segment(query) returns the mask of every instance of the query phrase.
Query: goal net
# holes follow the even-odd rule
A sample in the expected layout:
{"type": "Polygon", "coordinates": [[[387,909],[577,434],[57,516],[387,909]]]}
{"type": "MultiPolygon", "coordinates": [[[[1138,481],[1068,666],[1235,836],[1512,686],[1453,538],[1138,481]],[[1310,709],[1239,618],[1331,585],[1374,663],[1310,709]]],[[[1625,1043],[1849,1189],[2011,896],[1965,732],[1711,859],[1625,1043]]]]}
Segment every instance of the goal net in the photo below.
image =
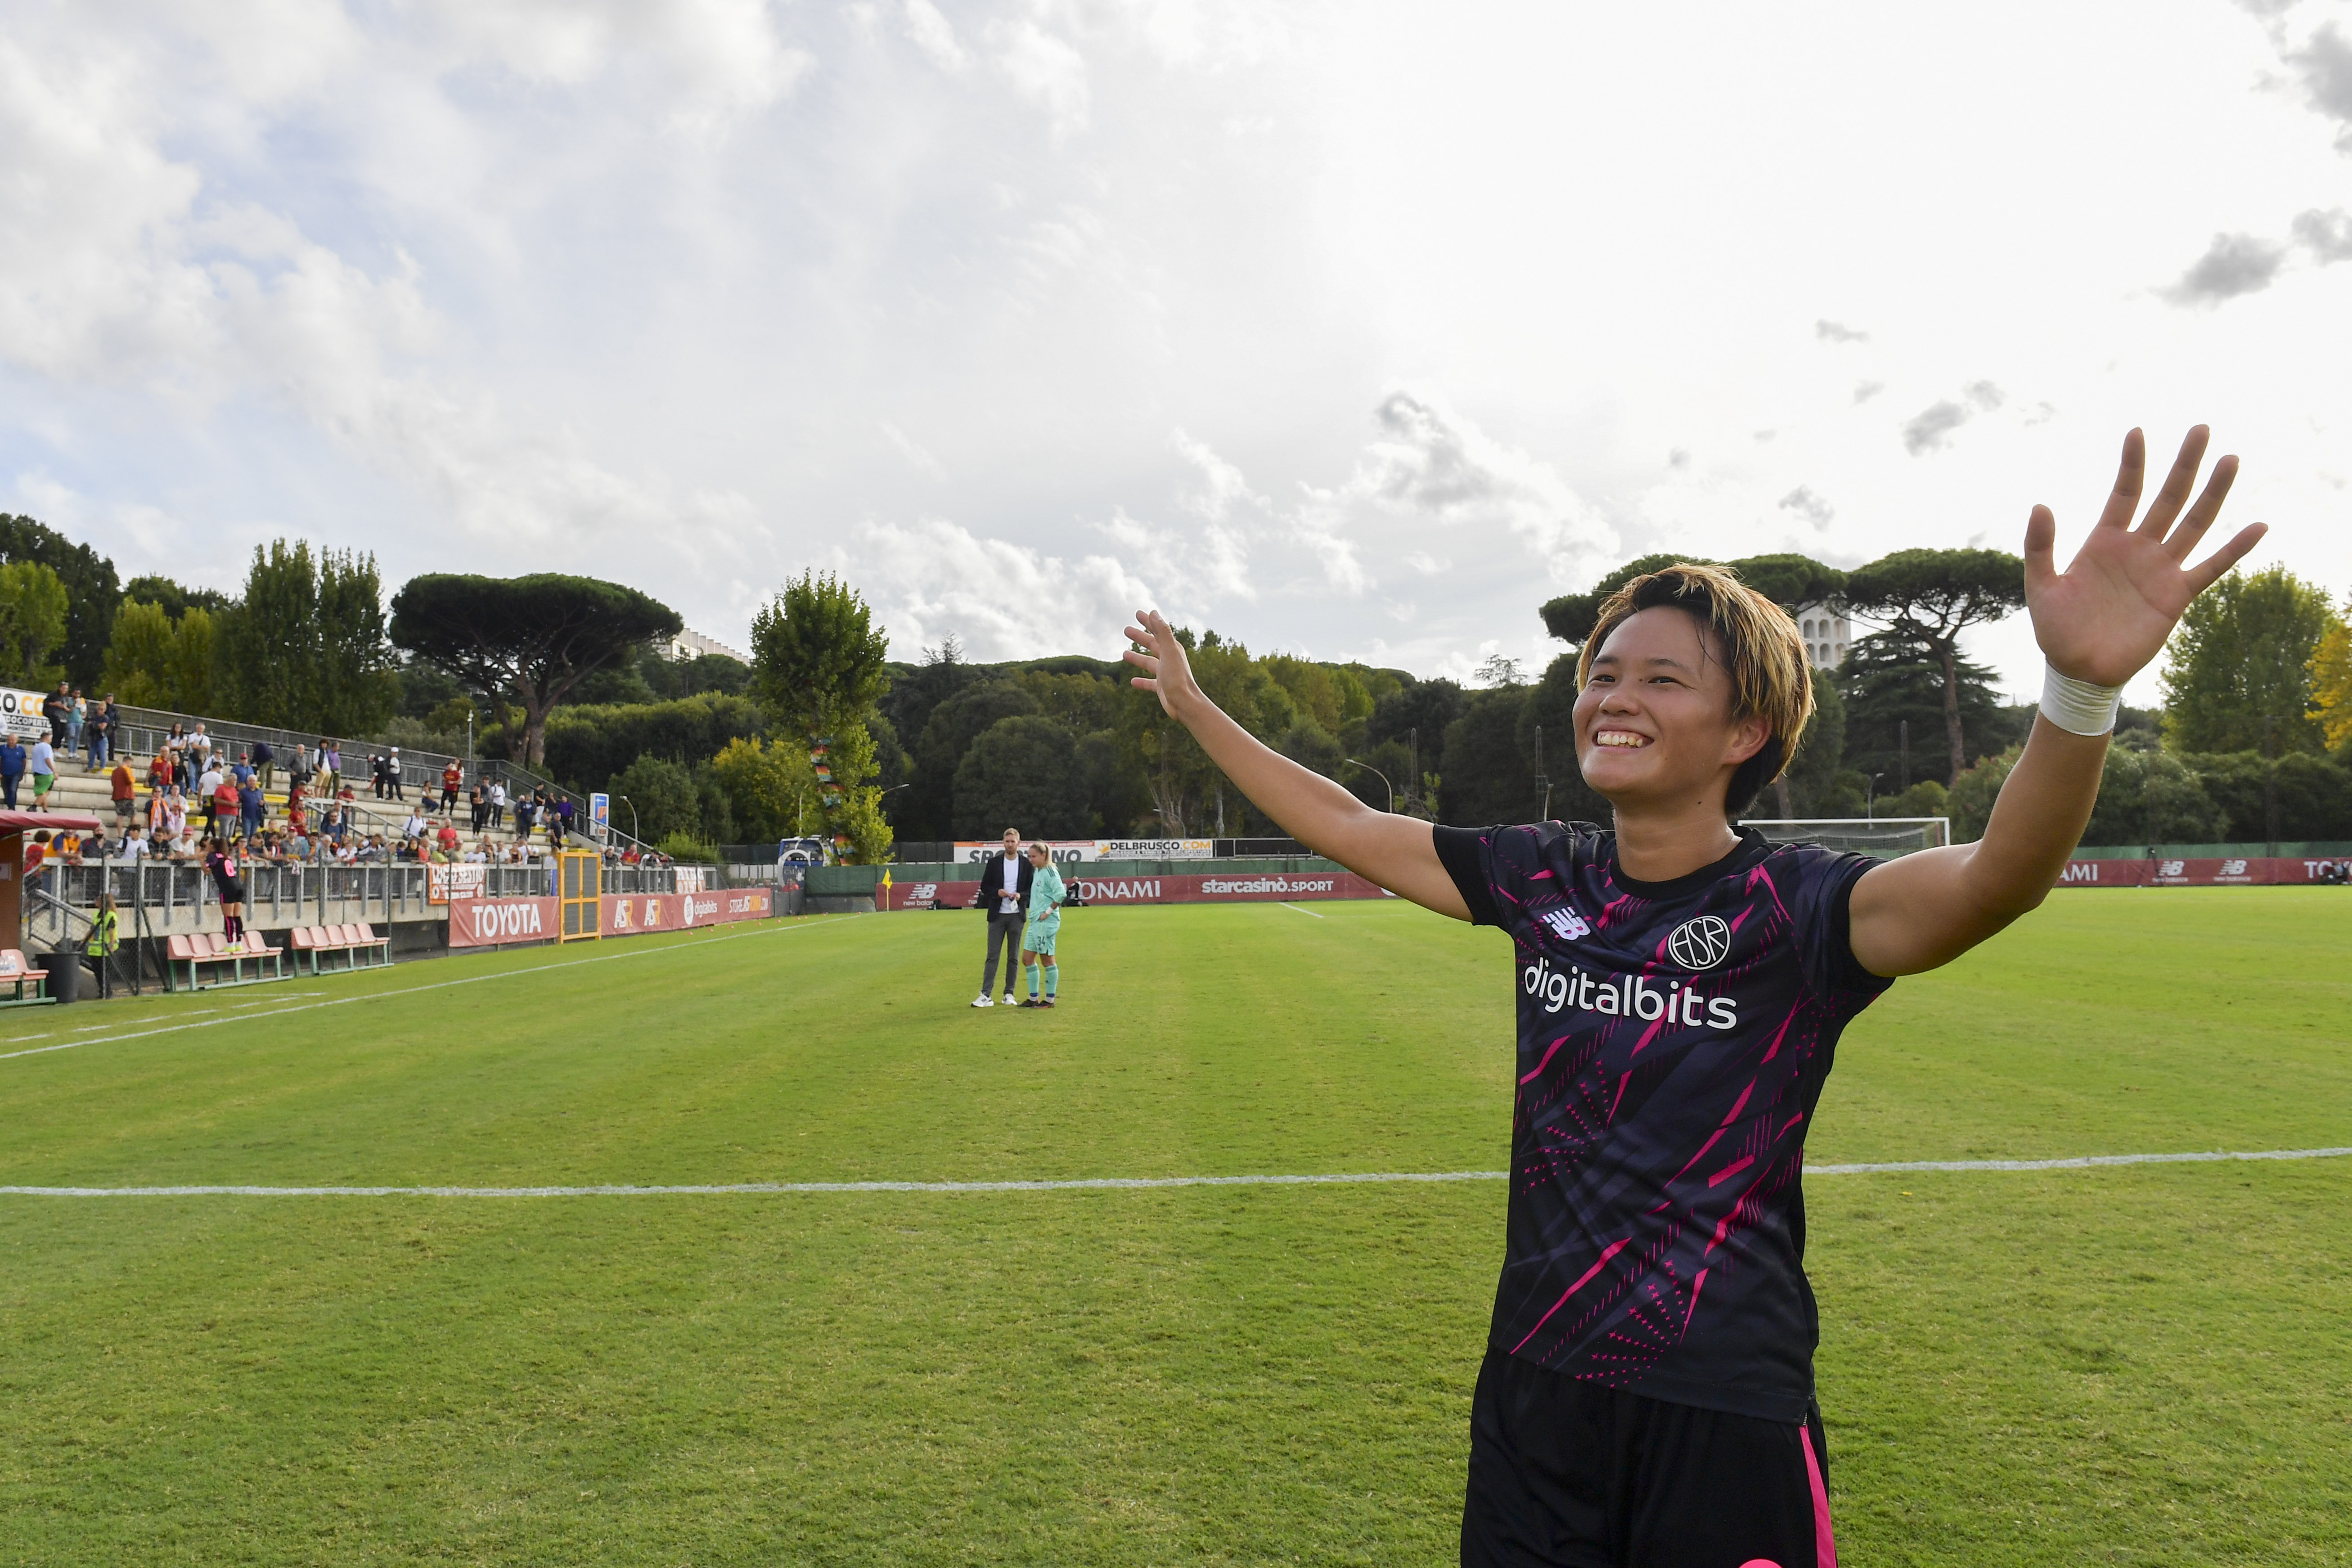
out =
{"type": "Polygon", "coordinates": [[[1947,846],[1950,841],[1948,817],[1787,819],[1743,819],[1742,826],[1757,828],[1770,843],[1807,842],[1833,849],[1892,858],[1924,849],[1947,846]]]}

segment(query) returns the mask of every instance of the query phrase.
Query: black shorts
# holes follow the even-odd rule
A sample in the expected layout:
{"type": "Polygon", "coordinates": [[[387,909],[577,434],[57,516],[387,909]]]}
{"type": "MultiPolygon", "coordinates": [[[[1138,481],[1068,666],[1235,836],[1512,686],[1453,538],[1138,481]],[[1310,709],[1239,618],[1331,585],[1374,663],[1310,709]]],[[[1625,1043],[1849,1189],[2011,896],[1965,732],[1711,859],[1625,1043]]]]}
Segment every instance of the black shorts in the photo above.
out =
{"type": "Polygon", "coordinates": [[[1817,1408],[1800,1425],[1659,1401],[1592,1384],[1489,1350],[1475,1392],[1461,1558],[1465,1568],[1835,1568],[1826,1490],[1826,1447],[1817,1408]]]}

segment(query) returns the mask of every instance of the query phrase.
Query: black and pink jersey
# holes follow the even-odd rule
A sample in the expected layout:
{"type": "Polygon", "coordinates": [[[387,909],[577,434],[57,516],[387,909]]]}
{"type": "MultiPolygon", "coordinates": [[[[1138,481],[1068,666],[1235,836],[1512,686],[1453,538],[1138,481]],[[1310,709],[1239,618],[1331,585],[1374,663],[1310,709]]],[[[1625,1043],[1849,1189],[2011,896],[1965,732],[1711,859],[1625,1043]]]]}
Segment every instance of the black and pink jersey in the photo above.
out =
{"type": "Polygon", "coordinates": [[[1437,852],[1479,923],[1502,926],[1516,941],[1517,1059],[1507,1250],[1490,1329],[1493,1348],[1562,1373],[1647,1396],[1777,1420],[1803,1420],[1811,1398],[1817,1314],[1802,1266],[1804,1223],[1800,1181],[1804,1140],[1843,1026],[1889,985],[1852,958],[1847,910],[1852,886],[1875,861],[1809,846],[1771,847],[1751,830],[1726,859],[1671,882],[1637,882],[1617,870],[1614,836],[1583,825],[1542,824],[1473,830],[1435,828],[1437,852]]]}

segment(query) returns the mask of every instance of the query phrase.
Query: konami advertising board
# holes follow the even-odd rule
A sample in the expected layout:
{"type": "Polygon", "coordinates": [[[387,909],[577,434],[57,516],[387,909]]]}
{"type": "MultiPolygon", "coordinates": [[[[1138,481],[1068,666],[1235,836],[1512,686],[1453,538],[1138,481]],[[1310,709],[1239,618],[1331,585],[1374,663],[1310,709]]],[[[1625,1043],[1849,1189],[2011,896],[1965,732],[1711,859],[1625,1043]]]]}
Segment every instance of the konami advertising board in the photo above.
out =
{"type": "MultiPolygon", "coordinates": [[[[1212,875],[1190,874],[1139,878],[1066,878],[1075,893],[1087,906],[1234,901],[1287,901],[1394,897],[1378,885],[1353,873],[1313,871],[1212,875]]],[[[964,908],[976,897],[980,883],[972,881],[896,883],[888,890],[876,887],[877,908],[893,910],[964,908]]]]}
{"type": "MultiPolygon", "coordinates": [[[[604,896],[600,900],[601,935],[614,937],[769,918],[773,909],[773,889],[759,888],[702,893],[604,896]]],[[[554,941],[562,931],[560,900],[555,898],[457,899],[450,903],[449,943],[453,948],[554,941]]]]}

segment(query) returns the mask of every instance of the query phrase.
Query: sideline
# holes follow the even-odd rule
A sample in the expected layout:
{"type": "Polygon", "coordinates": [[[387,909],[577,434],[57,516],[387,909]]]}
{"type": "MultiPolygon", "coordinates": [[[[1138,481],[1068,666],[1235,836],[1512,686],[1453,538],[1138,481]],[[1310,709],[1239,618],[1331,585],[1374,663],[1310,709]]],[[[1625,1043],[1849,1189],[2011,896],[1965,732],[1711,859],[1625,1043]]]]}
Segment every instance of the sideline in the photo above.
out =
{"type": "Polygon", "coordinates": [[[1317,911],[1311,910],[1292,903],[1285,902],[1280,906],[1291,910],[1296,912],[1319,919],[1327,919],[1328,917],[1317,911]]]}
{"type": "MultiPolygon", "coordinates": [[[[783,1194],[882,1193],[951,1194],[1202,1187],[1460,1183],[1505,1179],[1506,1172],[1465,1171],[1442,1173],[1389,1173],[943,1182],[884,1181],[635,1185],[626,1184],[512,1187],[184,1185],[115,1187],[0,1185],[0,1195],[61,1197],[210,1196],[399,1196],[499,1198],[602,1196],[783,1194]]],[[[2122,1154],[2018,1161],[1954,1161],[1813,1166],[1809,1173],[1818,1175],[1940,1172],[2018,1172],[2160,1163],[2301,1160],[2352,1156],[2352,1146],[2305,1150],[2122,1154]]]]}
{"type": "MultiPolygon", "coordinates": [[[[183,1021],[112,1036],[0,1053],[0,1061],[89,1046],[108,1044],[236,1022],[253,1023],[321,1008],[480,983],[571,967],[695,950],[702,946],[748,937],[792,932],[860,916],[818,915],[801,918],[809,923],[786,925],[772,924],[751,931],[580,958],[384,991],[374,991],[257,1012],[207,1018],[204,1023],[183,1021]]],[[[296,996],[319,994],[299,992],[296,996]]]]}

